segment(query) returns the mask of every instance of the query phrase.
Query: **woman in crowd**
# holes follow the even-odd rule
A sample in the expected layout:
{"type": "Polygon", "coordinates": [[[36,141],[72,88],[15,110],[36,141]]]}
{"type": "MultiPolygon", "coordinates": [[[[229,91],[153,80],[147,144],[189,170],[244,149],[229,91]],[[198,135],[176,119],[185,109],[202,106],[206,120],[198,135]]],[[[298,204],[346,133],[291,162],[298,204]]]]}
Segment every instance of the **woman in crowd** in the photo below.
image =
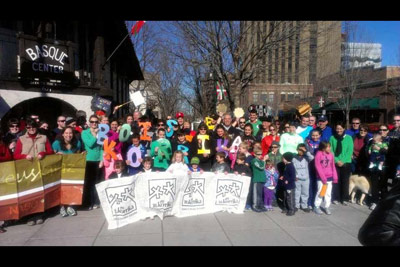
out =
{"type": "Polygon", "coordinates": [[[253,128],[252,124],[248,123],[247,122],[244,128],[244,133],[242,137],[241,136],[242,142],[243,142],[247,143],[249,147],[249,151],[250,153],[253,152],[253,147],[256,140],[255,136],[253,134],[253,128]]]}
{"type": "MultiPolygon", "coordinates": [[[[38,129],[38,124],[32,119],[28,118],[26,121],[26,126],[27,132],[18,139],[15,150],[14,155],[14,160],[24,159],[31,160],[31,161],[35,158],[41,160],[47,155],[53,154],[52,148],[48,138],[44,135],[39,134],[38,129]]],[[[36,224],[41,224],[44,222],[43,217],[44,213],[42,212],[35,215],[28,215],[28,225],[32,226],[36,224]]]]}
{"type": "Polygon", "coordinates": [[[202,169],[207,172],[211,170],[212,162],[214,158],[215,152],[215,148],[213,144],[212,136],[207,134],[208,128],[206,124],[202,122],[198,127],[198,131],[196,135],[191,143],[191,157],[198,157],[200,161],[199,166],[202,169]],[[204,137],[204,139],[201,138],[204,137]]]}
{"type": "Polygon", "coordinates": [[[103,160],[103,146],[98,144],[97,143],[97,137],[99,130],[98,126],[99,120],[96,115],[91,115],[89,121],[90,127],[82,132],[81,136],[84,146],[84,147],[87,152],[86,157],[85,184],[84,188],[83,197],[83,206],[87,206],[89,210],[95,209],[99,208],[100,205],[95,185],[101,181],[102,174],[103,160]]]}
{"type": "Polygon", "coordinates": [[[279,143],[280,139],[280,137],[278,134],[278,129],[275,125],[271,125],[269,128],[270,135],[265,136],[262,140],[261,144],[263,153],[263,156],[267,155],[269,153],[271,145],[274,141],[279,143]]]}
{"type": "MultiPolygon", "coordinates": [[[[225,155],[225,160],[226,162],[229,161],[228,154],[230,149],[231,143],[231,141],[229,137],[227,132],[222,125],[218,125],[215,130],[216,134],[214,139],[213,140],[213,147],[215,148],[216,152],[223,152],[225,155]]],[[[230,162],[228,162],[228,165],[230,165],[230,162]]]]}
{"type": "Polygon", "coordinates": [[[348,206],[349,197],[349,178],[351,174],[351,159],[353,152],[353,146],[354,148],[353,140],[351,136],[345,134],[345,123],[338,122],[335,127],[336,133],[331,137],[329,142],[331,146],[331,150],[334,155],[336,167],[338,178],[338,183],[333,185],[332,198],[333,196],[333,204],[338,204],[340,201],[344,206],[348,206]]]}
{"type": "Polygon", "coordinates": [[[19,120],[15,118],[11,118],[8,122],[8,126],[9,130],[6,134],[4,138],[4,141],[5,143],[9,148],[12,153],[14,153],[16,144],[18,139],[22,134],[22,131],[20,131],[20,124],[19,120]]]}
{"type": "MultiPolygon", "coordinates": [[[[54,141],[52,146],[53,150],[56,154],[69,154],[80,153],[82,145],[80,141],[76,137],[74,133],[74,129],[71,127],[67,127],[61,130],[61,135],[54,141]]],[[[62,205],[60,209],[60,215],[63,217],[71,216],[75,216],[76,214],[76,210],[71,206],[66,206],[62,205]]]]}
{"type": "Polygon", "coordinates": [[[354,174],[356,173],[362,175],[366,175],[368,172],[367,168],[368,160],[367,153],[367,149],[369,141],[368,134],[368,127],[364,125],[361,125],[358,133],[354,135],[354,139],[353,144],[354,142],[353,150],[351,168],[352,173],[354,174]]]}

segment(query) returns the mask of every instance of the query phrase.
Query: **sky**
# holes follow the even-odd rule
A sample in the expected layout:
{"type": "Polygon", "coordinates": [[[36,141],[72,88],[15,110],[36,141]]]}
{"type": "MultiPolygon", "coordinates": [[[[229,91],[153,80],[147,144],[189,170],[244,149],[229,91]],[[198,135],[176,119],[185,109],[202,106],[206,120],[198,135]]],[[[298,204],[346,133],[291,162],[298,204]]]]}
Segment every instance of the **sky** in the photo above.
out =
{"type": "Polygon", "coordinates": [[[382,44],[382,66],[400,66],[400,21],[358,21],[359,26],[363,27],[365,31],[370,37],[373,42],[382,44]]]}

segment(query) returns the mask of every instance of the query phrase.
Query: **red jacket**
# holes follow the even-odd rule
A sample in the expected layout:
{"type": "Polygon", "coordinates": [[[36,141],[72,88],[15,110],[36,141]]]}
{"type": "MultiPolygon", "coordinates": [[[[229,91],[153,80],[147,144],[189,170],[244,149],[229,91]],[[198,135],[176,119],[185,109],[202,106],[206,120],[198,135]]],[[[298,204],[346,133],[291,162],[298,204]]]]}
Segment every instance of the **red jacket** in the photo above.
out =
{"type": "Polygon", "coordinates": [[[10,152],[6,144],[2,143],[1,145],[0,143],[0,162],[10,161],[13,160],[12,154],[10,152]]]}
{"type": "Polygon", "coordinates": [[[262,155],[264,156],[269,153],[269,149],[273,141],[275,141],[279,142],[280,140],[280,136],[276,135],[277,136],[268,135],[263,138],[261,143],[262,151],[262,155]]]}

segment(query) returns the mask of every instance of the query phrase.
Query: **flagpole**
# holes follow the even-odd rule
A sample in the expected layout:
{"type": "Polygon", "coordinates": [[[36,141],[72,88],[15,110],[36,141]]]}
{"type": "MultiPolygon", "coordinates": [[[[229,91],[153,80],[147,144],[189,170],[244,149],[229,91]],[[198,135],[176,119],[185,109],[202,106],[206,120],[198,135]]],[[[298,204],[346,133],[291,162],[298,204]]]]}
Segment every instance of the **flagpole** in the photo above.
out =
{"type": "Polygon", "coordinates": [[[125,37],[120,43],[117,47],[107,59],[105,63],[102,65],[102,69],[104,70],[104,68],[107,63],[113,55],[122,44],[130,34],[129,32],[125,37]]]}

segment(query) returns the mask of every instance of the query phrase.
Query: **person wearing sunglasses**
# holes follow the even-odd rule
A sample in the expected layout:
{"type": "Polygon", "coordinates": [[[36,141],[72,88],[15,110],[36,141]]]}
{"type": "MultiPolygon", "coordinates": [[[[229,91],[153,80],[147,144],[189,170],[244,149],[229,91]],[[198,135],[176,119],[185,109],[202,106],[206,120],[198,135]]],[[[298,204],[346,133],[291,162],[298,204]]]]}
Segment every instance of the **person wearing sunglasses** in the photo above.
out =
{"type": "Polygon", "coordinates": [[[19,120],[15,118],[11,118],[8,122],[8,127],[9,131],[5,134],[4,138],[4,142],[8,147],[11,153],[14,153],[16,144],[19,137],[23,134],[21,130],[20,132],[20,125],[19,120]]]}
{"type": "Polygon", "coordinates": [[[54,141],[57,136],[61,133],[62,129],[66,127],[66,117],[62,115],[60,116],[58,116],[57,121],[57,126],[52,132],[53,136],[53,140],[51,141],[54,141]]]}
{"type": "Polygon", "coordinates": [[[86,165],[84,186],[82,202],[83,206],[88,207],[89,210],[96,209],[100,207],[100,202],[96,190],[95,185],[101,181],[102,172],[101,169],[103,166],[103,146],[97,143],[97,139],[99,130],[99,118],[95,115],[91,115],[89,119],[89,123],[90,127],[82,132],[81,138],[83,142],[84,147],[87,152],[86,157],[86,165]]]}
{"type": "Polygon", "coordinates": [[[271,125],[269,128],[269,130],[270,134],[264,137],[261,142],[261,145],[263,153],[264,156],[268,154],[272,143],[275,142],[279,143],[280,139],[280,136],[278,135],[277,128],[275,125],[271,125]]]}
{"type": "Polygon", "coordinates": [[[211,170],[213,158],[216,152],[214,147],[213,146],[213,141],[214,143],[212,136],[207,134],[208,129],[207,125],[203,122],[198,126],[198,131],[196,135],[193,139],[191,143],[191,147],[190,149],[191,153],[191,157],[198,157],[200,161],[199,166],[202,169],[207,172],[211,170]],[[198,153],[200,149],[210,150],[208,151],[211,153],[198,153]],[[208,139],[205,139],[203,144],[202,139],[198,136],[208,136],[208,139]]]}
{"type": "Polygon", "coordinates": [[[354,146],[352,158],[351,169],[353,174],[366,175],[368,172],[367,165],[368,161],[366,149],[367,149],[370,138],[368,135],[368,127],[365,125],[360,125],[360,128],[358,133],[353,136],[353,140],[354,146]]]}
{"type": "Polygon", "coordinates": [[[351,122],[351,126],[349,130],[348,128],[345,132],[346,135],[350,135],[352,137],[359,133],[360,129],[361,121],[359,118],[355,117],[356,118],[353,118],[351,122]]]}
{"type": "MultiPolygon", "coordinates": [[[[54,153],[52,149],[51,144],[46,136],[39,133],[38,131],[39,125],[35,120],[28,118],[26,121],[26,128],[27,132],[18,139],[15,150],[14,157],[15,161],[16,160],[24,159],[32,161],[35,157],[40,160],[43,159],[46,155],[50,155],[54,153]]],[[[28,225],[32,226],[36,224],[42,224],[44,221],[44,212],[42,212],[37,214],[29,215],[28,220],[28,225]]]]}
{"type": "Polygon", "coordinates": [[[242,117],[238,119],[238,127],[237,125],[236,129],[240,136],[241,134],[241,137],[244,133],[244,128],[246,123],[246,119],[243,117],[242,117]]]}

